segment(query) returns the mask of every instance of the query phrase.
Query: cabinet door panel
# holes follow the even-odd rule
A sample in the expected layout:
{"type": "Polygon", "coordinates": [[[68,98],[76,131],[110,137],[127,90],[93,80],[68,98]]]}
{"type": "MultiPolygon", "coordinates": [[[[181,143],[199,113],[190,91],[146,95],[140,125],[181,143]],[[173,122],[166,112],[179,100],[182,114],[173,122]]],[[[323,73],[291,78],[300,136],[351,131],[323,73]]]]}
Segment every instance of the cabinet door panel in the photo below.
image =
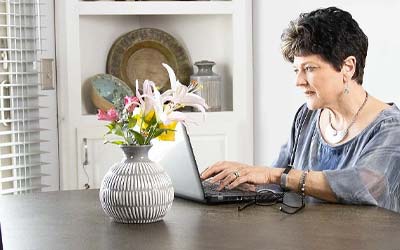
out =
{"type": "Polygon", "coordinates": [[[253,155],[252,138],[252,133],[246,132],[247,125],[238,121],[234,122],[231,121],[231,117],[227,116],[225,122],[210,119],[200,126],[190,126],[188,129],[197,163],[200,171],[201,171],[212,164],[218,161],[236,161],[249,164],[253,164],[252,155],[253,155]]]}
{"type": "Polygon", "coordinates": [[[111,144],[103,144],[104,140],[102,136],[105,130],[104,127],[92,127],[90,128],[78,128],[77,131],[78,167],[77,171],[78,175],[78,182],[79,188],[82,188],[87,181],[86,175],[84,172],[83,163],[85,160],[85,146],[84,139],[86,139],[87,159],[87,164],[85,168],[89,177],[89,184],[91,188],[99,188],[102,180],[109,168],[115,163],[120,161],[123,157],[123,152],[118,146],[111,144]]]}
{"type": "Polygon", "coordinates": [[[198,167],[199,171],[202,172],[206,168],[214,163],[218,161],[225,160],[226,158],[226,136],[222,134],[217,134],[213,135],[191,135],[191,142],[193,150],[198,167]]]}

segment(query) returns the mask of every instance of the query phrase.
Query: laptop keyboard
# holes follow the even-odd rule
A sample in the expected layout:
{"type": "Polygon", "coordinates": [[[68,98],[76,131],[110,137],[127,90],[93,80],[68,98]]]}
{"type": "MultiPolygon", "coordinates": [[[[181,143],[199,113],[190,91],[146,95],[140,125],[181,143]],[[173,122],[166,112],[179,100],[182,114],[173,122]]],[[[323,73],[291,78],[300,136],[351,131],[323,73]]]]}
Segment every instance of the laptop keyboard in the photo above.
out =
{"type": "Polygon", "coordinates": [[[205,193],[209,195],[226,195],[245,196],[253,196],[254,194],[254,192],[244,191],[237,189],[227,189],[225,188],[220,191],[217,190],[219,186],[219,183],[212,183],[208,181],[204,181],[202,182],[203,188],[205,193]]]}
{"type": "Polygon", "coordinates": [[[217,183],[212,183],[208,181],[204,181],[202,182],[203,188],[205,193],[210,194],[218,194],[221,192],[217,190],[219,186],[219,184],[217,183]]]}

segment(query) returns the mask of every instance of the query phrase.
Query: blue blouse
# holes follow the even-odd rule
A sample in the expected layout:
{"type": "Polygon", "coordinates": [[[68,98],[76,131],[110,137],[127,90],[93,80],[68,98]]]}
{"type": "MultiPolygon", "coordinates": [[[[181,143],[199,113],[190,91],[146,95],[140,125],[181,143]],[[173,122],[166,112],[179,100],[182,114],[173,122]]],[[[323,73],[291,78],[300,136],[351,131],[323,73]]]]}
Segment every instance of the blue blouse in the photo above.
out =
{"type": "Polygon", "coordinates": [[[279,156],[272,165],[276,167],[283,167],[288,166],[293,144],[298,135],[298,145],[294,155],[294,164],[295,169],[305,170],[322,171],[339,202],[353,204],[368,204],[375,205],[400,212],[400,109],[394,104],[381,112],[374,121],[370,124],[359,134],[349,141],[337,146],[332,146],[325,142],[319,129],[318,122],[321,110],[310,111],[305,104],[298,111],[295,117],[290,138],[287,143],[282,146],[279,156]]]}

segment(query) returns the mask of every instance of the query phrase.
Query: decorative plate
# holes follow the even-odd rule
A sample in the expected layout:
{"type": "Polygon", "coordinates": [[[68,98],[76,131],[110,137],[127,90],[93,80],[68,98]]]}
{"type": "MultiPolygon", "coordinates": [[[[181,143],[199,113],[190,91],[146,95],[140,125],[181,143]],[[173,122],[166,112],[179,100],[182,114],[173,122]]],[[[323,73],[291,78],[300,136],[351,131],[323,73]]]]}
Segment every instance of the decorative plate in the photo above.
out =
{"type": "Polygon", "coordinates": [[[91,87],[91,99],[94,105],[98,108],[102,110],[107,110],[114,107],[114,100],[118,99],[119,100],[123,99],[126,96],[133,96],[133,92],[126,83],[115,77],[109,74],[98,74],[88,79],[91,87]]]}
{"type": "Polygon", "coordinates": [[[161,93],[170,88],[169,76],[166,70],[161,63],[166,63],[173,68],[177,77],[182,84],[189,84],[190,76],[194,71],[185,50],[173,36],[161,30],[152,28],[141,28],[127,33],[118,38],[112,46],[109,52],[107,60],[107,73],[111,74],[121,79],[129,85],[133,91],[137,88],[135,86],[136,78],[139,82],[140,89],[143,81],[147,79],[153,81],[159,89],[161,93]]]}

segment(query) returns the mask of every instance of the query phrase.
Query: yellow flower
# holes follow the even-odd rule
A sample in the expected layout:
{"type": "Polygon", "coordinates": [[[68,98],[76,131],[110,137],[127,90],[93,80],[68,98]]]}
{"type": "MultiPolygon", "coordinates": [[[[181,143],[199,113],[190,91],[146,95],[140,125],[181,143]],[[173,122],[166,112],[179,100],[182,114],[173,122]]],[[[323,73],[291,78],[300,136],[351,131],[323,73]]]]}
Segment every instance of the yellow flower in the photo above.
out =
{"type": "Polygon", "coordinates": [[[153,110],[152,108],[145,116],[143,121],[142,118],[143,114],[142,113],[135,115],[135,117],[137,120],[137,124],[143,129],[147,129],[150,124],[149,124],[150,122],[153,118],[155,114],[154,108],[153,110]]]}
{"type": "MultiPolygon", "coordinates": [[[[159,140],[166,141],[174,141],[175,139],[175,131],[167,131],[163,133],[158,137],[159,140]]],[[[177,121],[174,121],[167,125],[165,125],[161,123],[159,126],[159,128],[164,129],[168,129],[175,130],[177,123],[177,121]]]]}

